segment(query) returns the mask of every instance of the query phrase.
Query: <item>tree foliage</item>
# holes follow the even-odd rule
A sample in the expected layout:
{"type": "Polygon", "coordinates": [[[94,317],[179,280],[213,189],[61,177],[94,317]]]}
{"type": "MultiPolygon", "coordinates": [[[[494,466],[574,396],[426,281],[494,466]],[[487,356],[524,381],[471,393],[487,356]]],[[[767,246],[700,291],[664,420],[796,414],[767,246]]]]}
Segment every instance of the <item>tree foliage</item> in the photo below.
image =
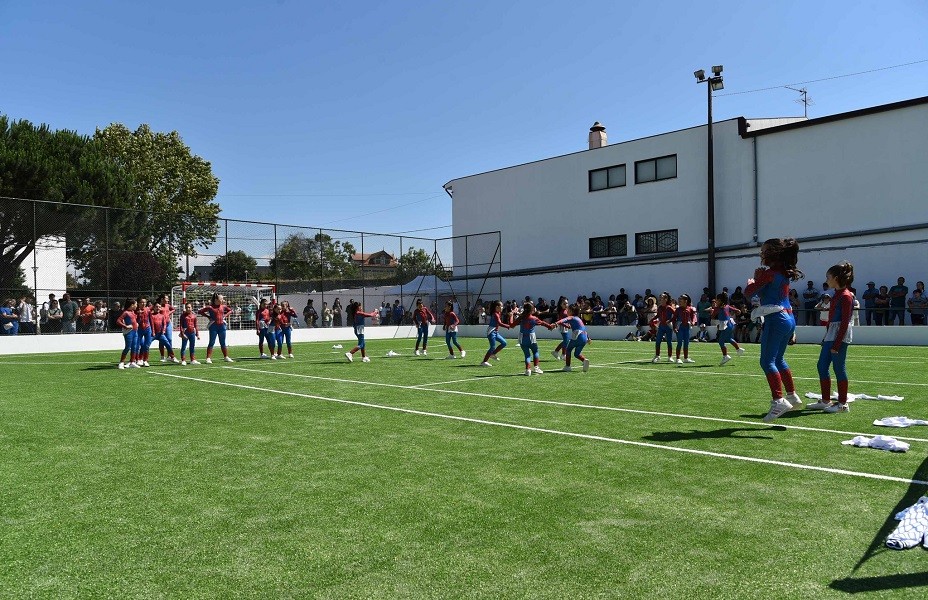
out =
{"type": "Polygon", "coordinates": [[[249,276],[253,279],[257,278],[257,260],[243,251],[232,251],[227,254],[219,256],[211,263],[212,269],[212,277],[214,280],[233,281],[245,281],[249,276]]]}
{"type": "Polygon", "coordinates": [[[411,247],[397,259],[398,265],[397,274],[401,281],[408,281],[420,275],[436,275],[441,279],[446,279],[451,276],[450,270],[444,269],[437,260],[433,260],[433,256],[423,249],[411,247]]]}
{"type": "Polygon", "coordinates": [[[335,241],[327,234],[320,232],[309,238],[302,233],[290,234],[277,248],[275,258],[271,260],[271,269],[279,278],[293,280],[344,279],[358,276],[359,270],[352,260],[352,256],[355,252],[354,246],[348,242],[335,241]]]}

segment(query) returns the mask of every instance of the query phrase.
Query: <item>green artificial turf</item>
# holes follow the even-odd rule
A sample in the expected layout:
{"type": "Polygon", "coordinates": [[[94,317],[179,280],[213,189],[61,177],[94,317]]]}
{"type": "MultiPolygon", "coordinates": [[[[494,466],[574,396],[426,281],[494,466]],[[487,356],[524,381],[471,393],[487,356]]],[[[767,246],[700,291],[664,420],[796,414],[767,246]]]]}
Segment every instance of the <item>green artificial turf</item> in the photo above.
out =
{"type": "MultiPolygon", "coordinates": [[[[561,598],[822,598],[847,596],[923,598],[928,591],[928,550],[889,551],[882,546],[896,512],[928,491],[928,486],[906,482],[928,479],[928,427],[874,428],[873,419],[901,415],[928,420],[928,359],[923,348],[851,347],[848,364],[852,393],[903,395],[903,402],[857,400],[846,415],[794,410],[771,425],[760,422],[770,403],[755,344],[723,368],[716,344],[691,344],[695,365],[651,364],[653,344],[597,341],[587,350],[593,369],[563,374],[549,352],[554,342],[542,341],[544,374],[524,378],[521,351],[512,342],[492,368],[480,368],[485,340],[465,339],[466,360],[445,360],[443,340],[433,340],[428,357],[413,357],[411,340],[369,341],[370,363],[348,363],[331,342],[295,345],[295,360],[256,360],[256,349],[232,348],[236,363],[190,366],[154,363],[152,368],[118,371],[112,353],[51,354],[0,358],[0,597],[78,597],[561,598]],[[857,433],[915,438],[905,455],[841,445],[857,433]],[[844,473],[800,469],[789,465],[841,469],[844,473]],[[869,479],[855,473],[886,475],[903,481],[869,479]],[[765,459],[789,464],[747,462],[734,457],[765,459]],[[676,452],[670,448],[711,452],[717,455],[676,452]]],[[[817,391],[817,346],[794,346],[787,353],[801,392],[817,391]]]]}

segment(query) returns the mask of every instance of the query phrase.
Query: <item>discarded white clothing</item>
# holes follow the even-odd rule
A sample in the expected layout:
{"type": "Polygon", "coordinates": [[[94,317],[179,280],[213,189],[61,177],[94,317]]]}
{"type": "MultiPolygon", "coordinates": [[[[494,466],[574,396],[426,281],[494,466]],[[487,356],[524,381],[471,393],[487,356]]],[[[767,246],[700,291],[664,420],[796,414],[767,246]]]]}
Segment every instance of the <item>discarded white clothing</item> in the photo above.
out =
{"type": "Polygon", "coordinates": [[[928,426],[928,420],[912,419],[902,416],[898,417],[890,417],[874,420],[873,425],[880,426],[902,428],[918,425],[923,425],[928,426]]]}
{"type": "Polygon", "coordinates": [[[886,541],[886,546],[892,549],[901,550],[916,547],[920,542],[928,550],[928,496],[924,496],[913,505],[898,513],[895,518],[901,521],[894,531],[889,535],[886,541]]]}
{"type": "Polygon", "coordinates": [[[399,354],[391,350],[390,350],[386,353],[386,357],[393,357],[400,356],[399,354]]]}
{"type": "MultiPolygon", "coordinates": [[[[904,400],[904,396],[886,395],[879,395],[875,396],[861,393],[862,394],[854,394],[848,393],[848,402],[852,402],[856,400],[872,400],[895,401],[900,401],[904,400]]],[[[804,397],[817,400],[821,400],[823,396],[819,393],[811,392],[807,392],[804,397]]],[[[837,392],[832,392],[831,397],[832,400],[837,400],[838,396],[837,392]]]]}
{"type": "Polygon", "coordinates": [[[341,349],[344,347],[340,344],[333,345],[332,349],[341,349]]]}
{"type": "Polygon", "coordinates": [[[873,438],[869,438],[865,436],[855,436],[853,439],[840,442],[844,445],[851,445],[859,447],[867,447],[895,452],[907,452],[910,446],[908,443],[897,440],[893,437],[878,435],[873,438]]]}

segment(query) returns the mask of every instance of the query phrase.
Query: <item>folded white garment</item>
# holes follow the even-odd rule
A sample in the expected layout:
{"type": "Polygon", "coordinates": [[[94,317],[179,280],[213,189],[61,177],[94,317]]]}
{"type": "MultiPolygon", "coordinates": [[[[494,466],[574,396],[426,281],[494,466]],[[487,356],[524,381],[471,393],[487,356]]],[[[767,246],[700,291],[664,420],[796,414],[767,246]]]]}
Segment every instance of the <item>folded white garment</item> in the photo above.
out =
{"type": "Polygon", "coordinates": [[[928,496],[924,496],[913,505],[898,513],[895,518],[901,521],[894,531],[889,535],[886,541],[886,546],[892,549],[900,550],[914,547],[921,543],[928,550],[928,496]]]}
{"type": "Polygon", "coordinates": [[[900,401],[904,400],[904,397],[900,396],[890,395],[878,395],[876,399],[879,400],[896,401],[900,401]]]}
{"type": "MultiPolygon", "coordinates": [[[[852,402],[859,399],[866,400],[900,401],[904,400],[904,396],[886,395],[879,395],[875,396],[861,393],[862,394],[854,394],[848,393],[848,402],[852,402]]],[[[819,393],[811,392],[806,392],[805,397],[810,399],[821,400],[823,396],[819,393]]],[[[837,400],[838,396],[837,392],[832,392],[831,397],[832,400],[837,400]]]]}
{"type": "Polygon", "coordinates": [[[907,452],[910,446],[908,443],[900,441],[888,436],[877,435],[873,438],[869,438],[865,436],[855,436],[853,439],[840,442],[844,445],[851,445],[859,447],[867,447],[895,452],[907,452]]]}
{"type": "Polygon", "coordinates": [[[902,416],[898,417],[890,417],[874,420],[873,425],[879,426],[903,428],[911,426],[922,425],[928,426],[928,420],[912,419],[902,416]]]}
{"type": "Polygon", "coordinates": [[[386,357],[394,357],[399,356],[399,354],[391,350],[390,350],[386,353],[386,357]]]}
{"type": "Polygon", "coordinates": [[[343,347],[343,345],[339,344],[333,345],[332,349],[342,349],[343,347]]]}

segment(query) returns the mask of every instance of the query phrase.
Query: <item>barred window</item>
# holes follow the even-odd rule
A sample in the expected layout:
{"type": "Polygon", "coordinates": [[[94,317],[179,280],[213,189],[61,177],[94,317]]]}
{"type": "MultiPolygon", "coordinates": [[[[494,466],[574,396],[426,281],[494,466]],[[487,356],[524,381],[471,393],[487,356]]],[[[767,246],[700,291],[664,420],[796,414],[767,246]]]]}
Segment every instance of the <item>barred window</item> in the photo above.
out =
{"type": "Polygon", "coordinates": [[[589,192],[618,187],[624,187],[626,184],[626,165],[623,164],[589,171],[589,192]]]}
{"type": "Polygon", "coordinates": [[[589,255],[590,259],[614,257],[627,256],[627,235],[617,235],[611,236],[594,238],[590,238],[589,243],[589,255]]]}
{"type": "Polygon", "coordinates": [[[668,230],[639,233],[636,234],[636,254],[647,254],[669,252],[676,252],[678,249],[678,229],[668,230]]]}
{"type": "Polygon", "coordinates": [[[677,155],[666,156],[635,162],[635,182],[636,184],[673,178],[677,176],[677,155]]]}

